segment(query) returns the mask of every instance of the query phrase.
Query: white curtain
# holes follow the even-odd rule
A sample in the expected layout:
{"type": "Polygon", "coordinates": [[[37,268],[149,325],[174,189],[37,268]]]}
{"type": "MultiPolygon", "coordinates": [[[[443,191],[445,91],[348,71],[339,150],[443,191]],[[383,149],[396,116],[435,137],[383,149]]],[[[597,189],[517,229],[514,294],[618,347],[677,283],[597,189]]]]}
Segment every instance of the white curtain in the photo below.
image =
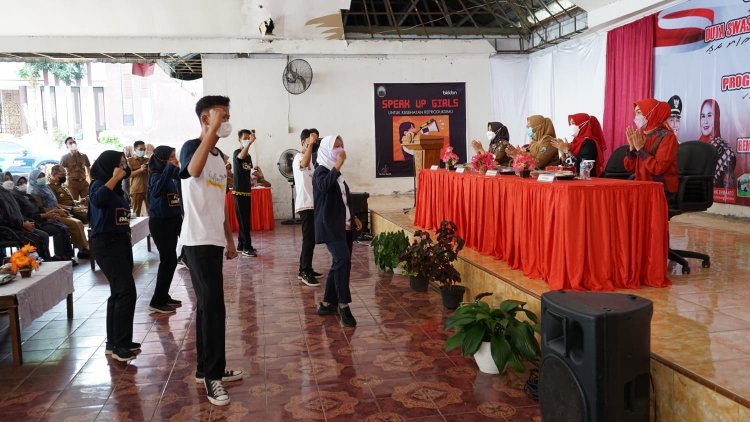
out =
{"type": "Polygon", "coordinates": [[[595,116],[601,121],[603,113],[606,60],[606,33],[602,32],[566,42],[561,44],[527,56],[509,56],[499,55],[491,58],[490,63],[492,82],[492,116],[508,126],[512,143],[518,145],[528,143],[525,135],[526,117],[535,113],[552,118],[558,137],[567,137],[567,116],[576,113],[585,113],[595,116]]]}

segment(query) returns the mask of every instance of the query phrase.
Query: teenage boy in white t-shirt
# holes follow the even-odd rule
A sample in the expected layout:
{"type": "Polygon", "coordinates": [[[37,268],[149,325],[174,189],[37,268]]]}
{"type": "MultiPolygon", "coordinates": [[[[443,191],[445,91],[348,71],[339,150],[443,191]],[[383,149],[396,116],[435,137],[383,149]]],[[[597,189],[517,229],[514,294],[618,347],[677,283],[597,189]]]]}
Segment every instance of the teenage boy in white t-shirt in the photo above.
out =
{"type": "Polygon", "coordinates": [[[312,179],[314,168],[312,161],[313,150],[318,138],[317,134],[305,128],[300,135],[303,152],[296,154],[292,164],[296,191],[295,204],[295,212],[300,215],[303,239],[300,257],[298,279],[308,286],[316,287],[321,285],[315,278],[321,273],[315,273],[312,267],[312,262],[315,245],[314,214],[312,179]]]}
{"type": "Polygon", "coordinates": [[[231,230],[225,216],[225,197],[227,178],[224,155],[216,146],[218,140],[231,134],[232,130],[229,122],[229,98],[221,96],[205,96],[197,102],[196,109],[201,125],[201,134],[199,138],[185,142],[180,151],[182,200],[184,211],[184,219],[180,236],[197,300],[196,321],[196,335],[197,361],[196,382],[204,383],[209,401],[215,405],[228,405],[230,399],[222,383],[242,379],[243,371],[226,369],[225,346],[225,309],[222,268],[224,255],[228,260],[238,257],[231,230]]]}

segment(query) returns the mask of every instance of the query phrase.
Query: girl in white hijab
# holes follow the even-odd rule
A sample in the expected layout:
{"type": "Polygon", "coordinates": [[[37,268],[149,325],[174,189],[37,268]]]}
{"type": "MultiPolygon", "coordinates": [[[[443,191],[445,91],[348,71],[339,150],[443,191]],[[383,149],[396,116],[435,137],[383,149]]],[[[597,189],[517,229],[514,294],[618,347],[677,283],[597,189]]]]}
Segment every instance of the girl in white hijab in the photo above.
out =
{"type": "Polygon", "coordinates": [[[327,277],[323,302],[318,304],[318,315],[339,315],[343,327],[355,327],[356,322],[349,307],[351,300],[349,285],[351,266],[351,257],[354,235],[353,230],[361,230],[362,224],[350,209],[350,191],[340,170],[347,158],[342,138],[338,136],[326,136],[320,143],[317,158],[318,165],[313,176],[313,189],[315,217],[315,231],[316,243],[325,243],[332,258],[332,265],[327,277]]]}

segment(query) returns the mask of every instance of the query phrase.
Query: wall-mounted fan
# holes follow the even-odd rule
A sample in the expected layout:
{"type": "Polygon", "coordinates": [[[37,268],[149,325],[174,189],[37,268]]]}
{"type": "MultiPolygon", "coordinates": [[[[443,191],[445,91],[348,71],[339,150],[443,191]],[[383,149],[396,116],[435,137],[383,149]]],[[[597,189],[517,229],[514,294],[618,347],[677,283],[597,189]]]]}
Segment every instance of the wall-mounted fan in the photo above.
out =
{"type": "Polygon", "coordinates": [[[296,95],[300,94],[306,91],[312,83],[313,73],[311,66],[306,60],[300,59],[295,59],[288,62],[282,74],[282,81],[286,90],[290,93],[296,95]]]}

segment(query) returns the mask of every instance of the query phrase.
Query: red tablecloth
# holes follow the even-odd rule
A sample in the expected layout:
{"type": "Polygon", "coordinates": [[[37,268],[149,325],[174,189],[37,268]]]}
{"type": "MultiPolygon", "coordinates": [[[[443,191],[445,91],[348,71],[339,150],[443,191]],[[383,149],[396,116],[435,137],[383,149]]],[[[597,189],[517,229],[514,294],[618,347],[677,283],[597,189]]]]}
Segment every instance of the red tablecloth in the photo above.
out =
{"type": "Polygon", "coordinates": [[[480,252],[507,261],[512,268],[522,270],[527,276],[545,280],[552,289],[611,290],[618,288],[638,288],[642,285],[662,287],[672,284],[667,277],[668,221],[667,206],[661,183],[602,179],[562,181],[546,183],[513,175],[489,177],[474,173],[460,174],[443,170],[422,170],[419,176],[415,225],[430,230],[437,228],[442,220],[454,220],[467,246],[480,252]]]}
{"type": "MultiPolygon", "coordinates": [[[[255,231],[268,230],[274,230],[274,218],[272,196],[272,189],[263,187],[252,188],[251,219],[251,230],[255,231]]],[[[226,208],[231,229],[235,232],[238,231],[238,224],[234,202],[234,196],[231,191],[226,196],[226,208]]]]}

